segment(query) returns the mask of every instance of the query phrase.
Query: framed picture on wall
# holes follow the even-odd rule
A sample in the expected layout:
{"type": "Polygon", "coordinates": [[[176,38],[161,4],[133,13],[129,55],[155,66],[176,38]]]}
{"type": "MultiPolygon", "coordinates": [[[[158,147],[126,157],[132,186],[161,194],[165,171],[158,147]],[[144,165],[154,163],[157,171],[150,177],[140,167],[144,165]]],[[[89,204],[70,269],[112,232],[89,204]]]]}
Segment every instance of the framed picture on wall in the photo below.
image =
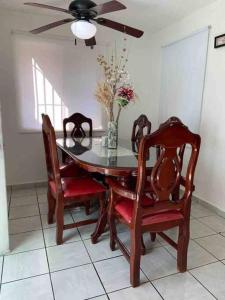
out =
{"type": "Polygon", "coordinates": [[[225,34],[221,35],[220,35],[216,37],[215,38],[214,48],[218,48],[223,47],[225,46],[225,34]]]}

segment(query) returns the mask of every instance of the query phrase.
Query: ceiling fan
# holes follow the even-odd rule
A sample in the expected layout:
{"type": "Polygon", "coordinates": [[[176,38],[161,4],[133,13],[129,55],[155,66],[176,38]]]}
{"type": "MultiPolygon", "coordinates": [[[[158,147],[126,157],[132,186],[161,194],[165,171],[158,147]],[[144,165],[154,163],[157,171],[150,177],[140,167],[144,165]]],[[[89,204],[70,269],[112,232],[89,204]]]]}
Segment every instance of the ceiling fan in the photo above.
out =
{"type": "MultiPolygon", "coordinates": [[[[71,25],[71,29],[73,33],[77,38],[84,39],[86,46],[94,47],[96,43],[95,35],[97,30],[95,25],[90,21],[93,21],[100,25],[116,30],[134,37],[139,38],[143,35],[144,32],[140,30],[122,24],[102,17],[98,18],[97,17],[103,14],[109,13],[121,10],[126,9],[126,6],[119,2],[115,0],[110,1],[99,5],[90,0],[73,0],[70,4],[68,9],[42,4],[30,2],[23,3],[26,5],[53,10],[69,14],[74,18],[68,18],[58,21],[49,24],[36,29],[29,31],[34,34],[38,34],[48,30],[64,24],[73,22],[71,25]]],[[[76,39],[75,42],[76,45],[76,39]]]]}

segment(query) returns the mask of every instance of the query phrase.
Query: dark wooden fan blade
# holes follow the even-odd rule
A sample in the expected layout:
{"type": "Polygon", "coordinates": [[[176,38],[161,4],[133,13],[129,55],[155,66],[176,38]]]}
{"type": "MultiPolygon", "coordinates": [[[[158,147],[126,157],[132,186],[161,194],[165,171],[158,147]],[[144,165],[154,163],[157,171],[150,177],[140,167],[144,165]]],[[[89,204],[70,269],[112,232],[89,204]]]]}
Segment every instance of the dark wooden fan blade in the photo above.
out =
{"type": "Polygon", "coordinates": [[[144,34],[144,32],[135,28],[128,26],[122,24],[108,19],[102,18],[98,18],[100,19],[93,19],[99,24],[108,27],[121,32],[125,33],[134,37],[139,38],[144,34]]]}
{"type": "Polygon", "coordinates": [[[99,5],[97,5],[90,9],[96,11],[98,15],[100,15],[112,12],[121,10],[126,9],[126,6],[121,3],[117,1],[113,0],[99,5]]]}
{"type": "Polygon", "coordinates": [[[91,46],[92,47],[96,45],[96,40],[94,36],[93,38],[85,40],[85,45],[87,46],[91,46]]]}
{"type": "Polygon", "coordinates": [[[68,18],[70,19],[66,19],[54,22],[43,26],[39,28],[35,29],[31,31],[29,31],[33,34],[38,34],[48,30],[64,24],[74,21],[75,19],[68,18]]]}
{"type": "Polygon", "coordinates": [[[41,8],[49,9],[62,12],[71,14],[71,12],[69,10],[61,8],[48,5],[36,3],[31,2],[27,2],[23,4],[26,5],[33,6],[41,8]]]}

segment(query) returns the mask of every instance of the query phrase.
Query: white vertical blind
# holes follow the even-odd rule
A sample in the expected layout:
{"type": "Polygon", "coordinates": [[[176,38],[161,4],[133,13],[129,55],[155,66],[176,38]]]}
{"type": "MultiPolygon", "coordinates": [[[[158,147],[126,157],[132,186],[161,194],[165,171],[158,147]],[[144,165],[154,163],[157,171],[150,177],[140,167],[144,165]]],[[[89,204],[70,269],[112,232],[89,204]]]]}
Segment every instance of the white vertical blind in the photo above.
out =
{"type": "Polygon", "coordinates": [[[104,117],[101,107],[94,97],[97,82],[99,78],[99,68],[97,62],[97,55],[103,51],[99,46],[92,50],[83,43],[75,46],[73,40],[33,37],[27,35],[14,33],[13,38],[15,58],[15,77],[17,88],[17,103],[19,122],[22,131],[39,131],[41,127],[41,113],[47,113],[50,117],[54,125],[56,130],[62,130],[62,119],[76,112],[80,112],[88,117],[92,118],[94,130],[103,130],[104,117]]]}
{"type": "Polygon", "coordinates": [[[201,111],[205,76],[207,56],[209,27],[202,30],[190,36],[167,46],[162,49],[162,63],[161,86],[160,109],[160,124],[172,116],[178,116],[192,131],[197,132],[199,131],[201,116],[201,111]]]}

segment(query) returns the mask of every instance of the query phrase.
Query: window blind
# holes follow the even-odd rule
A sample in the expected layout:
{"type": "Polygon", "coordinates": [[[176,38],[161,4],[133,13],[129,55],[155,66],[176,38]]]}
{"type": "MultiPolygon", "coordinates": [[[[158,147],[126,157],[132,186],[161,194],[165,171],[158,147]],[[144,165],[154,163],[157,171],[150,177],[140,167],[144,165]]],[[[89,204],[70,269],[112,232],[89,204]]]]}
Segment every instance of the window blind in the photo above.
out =
{"type": "Polygon", "coordinates": [[[162,60],[161,83],[160,112],[160,124],[172,116],[178,116],[192,131],[197,132],[199,131],[201,117],[201,113],[203,93],[207,58],[208,40],[209,27],[183,39],[162,48],[162,60]]]}
{"type": "Polygon", "coordinates": [[[96,130],[103,130],[104,116],[100,105],[95,99],[95,92],[96,84],[99,78],[99,68],[97,64],[97,56],[101,51],[98,46],[93,50],[82,45],[75,46],[73,40],[33,37],[27,35],[14,33],[13,37],[15,65],[15,78],[17,90],[17,105],[19,125],[22,131],[40,131],[41,127],[41,113],[47,113],[50,117],[52,122],[56,130],[62,130],[62,119],[76,112],[80,112],[93,120],[93,128],[96,130]]]}

